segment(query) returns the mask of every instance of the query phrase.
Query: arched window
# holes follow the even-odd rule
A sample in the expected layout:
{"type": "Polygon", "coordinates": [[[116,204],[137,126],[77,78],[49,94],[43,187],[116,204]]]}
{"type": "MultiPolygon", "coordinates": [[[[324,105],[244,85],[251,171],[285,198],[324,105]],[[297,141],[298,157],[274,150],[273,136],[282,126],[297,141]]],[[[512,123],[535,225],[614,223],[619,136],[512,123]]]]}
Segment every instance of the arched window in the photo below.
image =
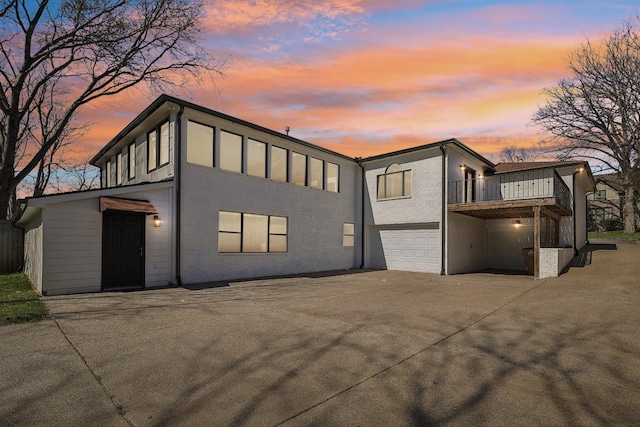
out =
{"type": "Polygon", "coordinates": [[[402,170],[402,167],[398,163],[393,163],[387,167],[384,174],[378,175],[377,180],[377,200],[404,197],[410,197],[412,182],[411,170],[402,170]]]}

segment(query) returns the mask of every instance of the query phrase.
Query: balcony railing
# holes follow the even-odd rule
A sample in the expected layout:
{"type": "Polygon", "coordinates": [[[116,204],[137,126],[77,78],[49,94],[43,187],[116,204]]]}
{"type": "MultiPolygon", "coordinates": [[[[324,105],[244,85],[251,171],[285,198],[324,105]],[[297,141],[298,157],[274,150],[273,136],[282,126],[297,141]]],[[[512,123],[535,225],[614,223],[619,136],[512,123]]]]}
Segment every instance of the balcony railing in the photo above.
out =
{"type": "Polygon", "coordinates": [[[466,180],[449,182],[448,191],[448,204],[482,203],[488,202],[551,198],[555,198],[557,203],[566,209],[571,210],[571,194],[569,188],[555,170],[547,169],[520,171],[466,180]]]}

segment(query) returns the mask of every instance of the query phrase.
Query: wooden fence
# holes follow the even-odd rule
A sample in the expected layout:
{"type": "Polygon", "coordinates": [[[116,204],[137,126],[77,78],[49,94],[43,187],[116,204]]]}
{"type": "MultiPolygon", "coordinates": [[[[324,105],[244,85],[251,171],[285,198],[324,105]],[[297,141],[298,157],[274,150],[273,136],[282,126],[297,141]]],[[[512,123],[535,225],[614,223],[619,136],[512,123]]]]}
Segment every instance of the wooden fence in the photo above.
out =
{"type": "Polygon", "coordinates": [[[23,237],[23,233],[21,229],[14,227],[11,221],[0,220],[0,273],[10,273],[18,271],[21,267],[23,263],[23,245],[24,241],[23,237]]]}

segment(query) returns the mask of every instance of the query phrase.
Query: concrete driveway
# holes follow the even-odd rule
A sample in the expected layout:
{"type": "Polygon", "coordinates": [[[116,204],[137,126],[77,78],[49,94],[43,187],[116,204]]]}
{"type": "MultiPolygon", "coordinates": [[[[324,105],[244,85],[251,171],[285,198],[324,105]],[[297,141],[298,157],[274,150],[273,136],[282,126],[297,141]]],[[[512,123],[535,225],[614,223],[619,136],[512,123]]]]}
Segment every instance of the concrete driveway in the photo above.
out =
{"type": "Polygon", "coordinates": [[[591,264],[555,279],[535,280],[527,276],[472,274],[445,277],[415,273],[376,271],[238,282],[222,287],[179,288],[129,293],[112,293],[45,298],[53,318],[39,323],[0,328],[0,425],[255,425],[262,426],[353,425],[640,425],[640,244],[619,244],[592,253],[591,264]]]}

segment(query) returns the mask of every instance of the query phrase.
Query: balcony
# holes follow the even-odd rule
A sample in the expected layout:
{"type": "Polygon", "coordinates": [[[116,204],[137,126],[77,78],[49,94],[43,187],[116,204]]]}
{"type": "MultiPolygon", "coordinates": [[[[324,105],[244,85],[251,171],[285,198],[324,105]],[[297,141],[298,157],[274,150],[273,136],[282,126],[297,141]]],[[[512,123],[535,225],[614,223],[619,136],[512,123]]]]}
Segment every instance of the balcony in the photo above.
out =
{"type": "Polygon", "coordinates": [[[448,186],[448,197],[449,211],[487,219],[494,218],[534,217],[534,207],[541,207],[546,214],[555,218],[571,215],[572,210],[570,190],[556,171],[552,169],[535,169],[524,171],[517,171],[472,179],[450,182],[448,186]]]}

